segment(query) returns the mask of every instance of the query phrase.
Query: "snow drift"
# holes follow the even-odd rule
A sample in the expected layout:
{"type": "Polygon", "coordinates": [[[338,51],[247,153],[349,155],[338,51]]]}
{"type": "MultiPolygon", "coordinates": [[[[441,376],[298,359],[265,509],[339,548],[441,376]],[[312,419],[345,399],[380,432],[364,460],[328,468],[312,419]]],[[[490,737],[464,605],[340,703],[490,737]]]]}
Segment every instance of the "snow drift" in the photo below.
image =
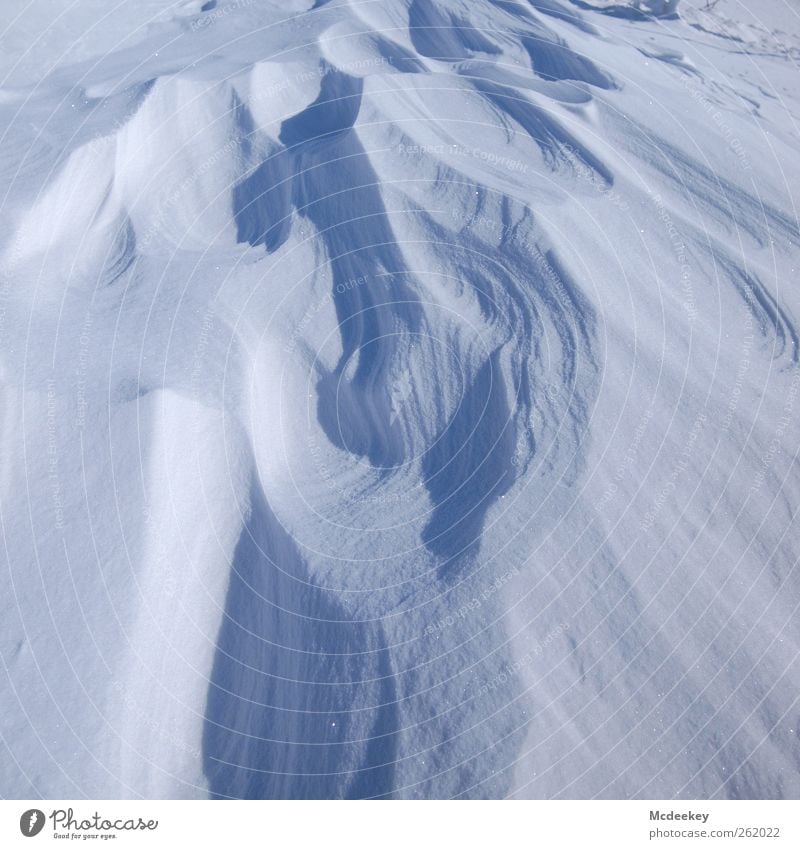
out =
{"type": "Polygon", "coordinates": [[[675,2],[658,9],[538,0],[414,0],[187,4],[81,53],[2,89],[2,350],[3,436],[2,795],[17,797],[796,797],[800,791],[796,551],[798,362],[796,70],[781,49],[759,55],[738,49],[719,18],[677,17],[675,2]]]}

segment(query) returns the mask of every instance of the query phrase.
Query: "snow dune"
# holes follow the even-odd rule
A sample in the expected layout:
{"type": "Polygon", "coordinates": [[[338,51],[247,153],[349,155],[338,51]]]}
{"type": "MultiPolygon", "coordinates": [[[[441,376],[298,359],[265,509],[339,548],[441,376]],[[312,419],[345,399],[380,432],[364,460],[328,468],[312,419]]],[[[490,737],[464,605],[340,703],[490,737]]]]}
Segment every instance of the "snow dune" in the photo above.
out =
{"type": "MultiPolygon", "coordinates": [[[[36,72],[22,49],[1,90],[3,195],[0,208],[3,600],[0,794],[9,797],[282,797],[784,798],[800,794],[796,538],[799,365],[796,72],[785,31],[776,49],[751,56],[721,17],[681,9],[660,19],[619,6],[555,0],[220,2],[143,6],[135,23],[100,21],[90,1],[52,22],[53,32],[96,20],[97,31],[64,57],[51,51],[36,72]]],[[[779,3],[759,22],[761,39],[778,29],[779,3]]]]}

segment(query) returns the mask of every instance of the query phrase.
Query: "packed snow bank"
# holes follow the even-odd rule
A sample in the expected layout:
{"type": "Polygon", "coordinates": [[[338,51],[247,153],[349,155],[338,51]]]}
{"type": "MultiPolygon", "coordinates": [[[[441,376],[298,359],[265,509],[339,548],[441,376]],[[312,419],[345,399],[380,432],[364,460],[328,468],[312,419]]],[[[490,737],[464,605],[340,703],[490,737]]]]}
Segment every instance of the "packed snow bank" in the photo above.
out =
{"type": "Polygon", "coordinates": [[[720,30],[698,25],[690,3],[658,19],[619,4],[534,2],[230,3],[181,5],[123,41],[51,65],[30,84],[15,77],[0,95],[3,124],[0,264],[3,403],[3,701],[3,796],[426,797],[792,797],[800,793],[796,737],[797,579],[792,541],[797,504],[798,296],[791,286],[798,257],[795,72],[786,50],[755,59],[720,30]]]}

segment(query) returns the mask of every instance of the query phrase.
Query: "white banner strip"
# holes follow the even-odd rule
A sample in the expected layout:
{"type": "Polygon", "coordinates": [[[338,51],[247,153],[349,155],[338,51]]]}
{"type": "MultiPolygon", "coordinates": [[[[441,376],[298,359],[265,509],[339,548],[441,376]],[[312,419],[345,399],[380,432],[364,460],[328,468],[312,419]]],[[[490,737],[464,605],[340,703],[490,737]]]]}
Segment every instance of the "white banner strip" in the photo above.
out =
{"type": "Polygon", "coordinates": [[[243,801],[227,802],[157,801],[68,801],[46,802],[32,801],[0,801],[0,846],[34,846],[45,841],[100,842],[122,847],[260,846],[288,849],[318,846],[381,849],[429,849],[436,846],[522,849],[567,847],[571,849],[665,847],[771,847],[775,849],[796,849],[800,844],[800,802],[755,801],[715,802],[685,801],[573,801],[467,802],[421,801],[376,802],[243,801]]]}

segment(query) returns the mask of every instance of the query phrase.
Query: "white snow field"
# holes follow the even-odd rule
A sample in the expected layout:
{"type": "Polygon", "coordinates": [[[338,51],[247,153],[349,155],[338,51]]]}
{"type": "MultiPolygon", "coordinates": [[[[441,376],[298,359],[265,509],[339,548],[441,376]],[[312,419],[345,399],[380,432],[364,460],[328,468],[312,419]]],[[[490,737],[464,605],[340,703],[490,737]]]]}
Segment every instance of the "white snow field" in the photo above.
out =
{"type": "Polygon", "coordinates": [[[0,653],[0,796],[19,798],[799,798],[800,679],[798,245],[800,4],[795,0],[749,3],[639,4],[546,0],[244,0],[114,3],[40,0],[3,7],[0,71],[0,374],[2,397],[0,653]]]}

